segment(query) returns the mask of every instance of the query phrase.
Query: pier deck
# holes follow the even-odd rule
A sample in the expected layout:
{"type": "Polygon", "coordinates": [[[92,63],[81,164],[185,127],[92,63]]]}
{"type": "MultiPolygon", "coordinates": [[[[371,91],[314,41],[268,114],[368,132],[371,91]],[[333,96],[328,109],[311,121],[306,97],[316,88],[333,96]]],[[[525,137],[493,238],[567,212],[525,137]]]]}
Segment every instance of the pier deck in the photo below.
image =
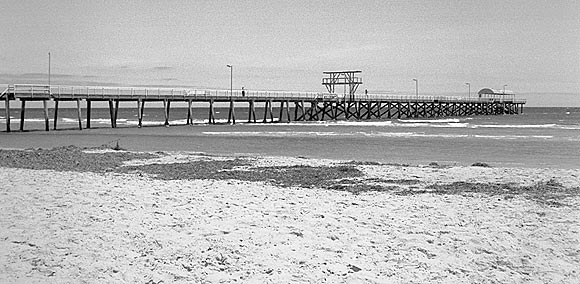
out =
{"type": "Polygon", "coordinates": [[[6,131],[10,133],[10,102],[18,99],[21,103],[20,131],[24,130],[25,105],[27,101],[43,101],[45,117],[45,131],[49,131],[48,102],[54,100],[54,130],[57,126],[58,107],[59,101],[76,101],[78,112],[79,129],[83,129],[82,120],[82,106],[80,102],[85,101],[86,127],[90,129],[91,101],[108,101],[110,110],[111,126],[115,128],[120,100],[136,102],[139,123],[141,127],[146,102],[156,101],[163,102],[165,113],[165,124],[169,125],[170,102],[188,102],[187,124],[192,123],[192,102],[204,102],[208,104],[208,123],[215,123],[214,103],[219,102],[229,102],[228,123],[236,123],[235,109],[241,103],[248,103],[248,123],[256,122],[256,103],[260,104],[264,113],[262,122],[318,121],[325,120],[353,119],[362,120],[372,119],[453,117],[460,116],[517,114],[522,113],[525,100],[451,97],[445,96],[404,96],[377,94],[357,94],[349,96],[327,93],[232,90],[200,90],[184,88],[156,88],[93,86],[71,86],[16,84],[8,86],[0,95],[0,99],[4,101],[6,121],[6,131]],[[274,118],[273,103],[279,103],[279,115],[274,118]]]}

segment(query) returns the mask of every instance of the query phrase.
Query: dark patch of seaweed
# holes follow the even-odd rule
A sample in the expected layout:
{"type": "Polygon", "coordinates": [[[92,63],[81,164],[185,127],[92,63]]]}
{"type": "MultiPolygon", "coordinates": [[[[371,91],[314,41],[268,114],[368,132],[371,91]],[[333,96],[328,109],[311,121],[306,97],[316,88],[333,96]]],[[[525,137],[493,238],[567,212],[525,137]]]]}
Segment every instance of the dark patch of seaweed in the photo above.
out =
{"type": "Polygon", "coordinates": [[[40,170],[71,171],[82,172],[101,172],[110,171],[122,165],[125,161],[156,158],[156,155],[145,153],[137,153],[120,151],[100,153],[87,153],[83,151],[89,148],[82,148],[74,146],[65,146],[49,149],[15,150],[0,150],[0,167],[17,168],[40,170]]]}

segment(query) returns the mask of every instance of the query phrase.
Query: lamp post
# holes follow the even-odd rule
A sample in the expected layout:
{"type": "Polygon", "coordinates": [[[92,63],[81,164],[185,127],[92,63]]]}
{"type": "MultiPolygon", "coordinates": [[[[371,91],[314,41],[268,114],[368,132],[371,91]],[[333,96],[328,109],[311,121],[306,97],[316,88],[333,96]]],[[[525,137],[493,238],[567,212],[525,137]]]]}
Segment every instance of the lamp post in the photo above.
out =
{"type": "Polygon", "coordinates": [[[416,89],[416,97],[418,100],[418,80],[417,79],[413,79],[414,83],[415,81],[416,89]]]}
{"type": "Polygon", "coordinates": [[[48,52],[48,64],[49,62],[48,67],[48,84],[50,87],[51,83],[51,54],[52,53],[48,52]]]}
{"type": "Polygon", "coordinates": [[[465,83],[468,87],[468,96],[470,99],[470,83],[468,82],[466,83],[465,83]]]}
{"type": "Polygon", "coordinates": [[[230,97],[232,97],[233,93],[233,65],[227,65],[228,68],[230,68],[230,97]]]}

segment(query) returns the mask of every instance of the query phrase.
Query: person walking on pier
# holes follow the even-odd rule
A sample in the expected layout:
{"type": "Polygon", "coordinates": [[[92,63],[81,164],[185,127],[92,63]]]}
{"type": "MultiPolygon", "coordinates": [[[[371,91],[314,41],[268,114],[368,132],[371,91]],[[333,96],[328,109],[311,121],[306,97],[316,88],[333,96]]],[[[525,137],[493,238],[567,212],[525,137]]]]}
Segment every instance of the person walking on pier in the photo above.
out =
{"type": "Polygon", "coordinates": [[[241,94],[242,92],[242,97],[245,97],[245,91],[244,87],[242,87],[242,91],[241,94]]]}

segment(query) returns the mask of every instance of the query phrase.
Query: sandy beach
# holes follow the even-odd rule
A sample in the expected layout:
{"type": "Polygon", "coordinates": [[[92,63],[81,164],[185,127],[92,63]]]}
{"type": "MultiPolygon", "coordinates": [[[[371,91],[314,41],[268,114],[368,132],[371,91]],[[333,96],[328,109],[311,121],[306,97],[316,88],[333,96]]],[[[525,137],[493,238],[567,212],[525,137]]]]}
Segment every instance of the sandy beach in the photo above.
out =
{"type": "Polygon", "coordinates": [[[187,152],[130,153],[105,149],[85,149],[67,147],[50,150],[0,151],[0,208],[0,283],[378,283],[577,283],[580,279],[580,170],[467,167],[436,165],[415,166],[285,157],[216,156],[187,152]]]}
{"type": "Polygon", "coordinates": [[[0,0],[0,38],[0,283],[132,283],[155,284],[182,283],[313,283],[366,283],[580,284],[580,4],[580,0],[471,1],[93,1],[0,0]]]}

